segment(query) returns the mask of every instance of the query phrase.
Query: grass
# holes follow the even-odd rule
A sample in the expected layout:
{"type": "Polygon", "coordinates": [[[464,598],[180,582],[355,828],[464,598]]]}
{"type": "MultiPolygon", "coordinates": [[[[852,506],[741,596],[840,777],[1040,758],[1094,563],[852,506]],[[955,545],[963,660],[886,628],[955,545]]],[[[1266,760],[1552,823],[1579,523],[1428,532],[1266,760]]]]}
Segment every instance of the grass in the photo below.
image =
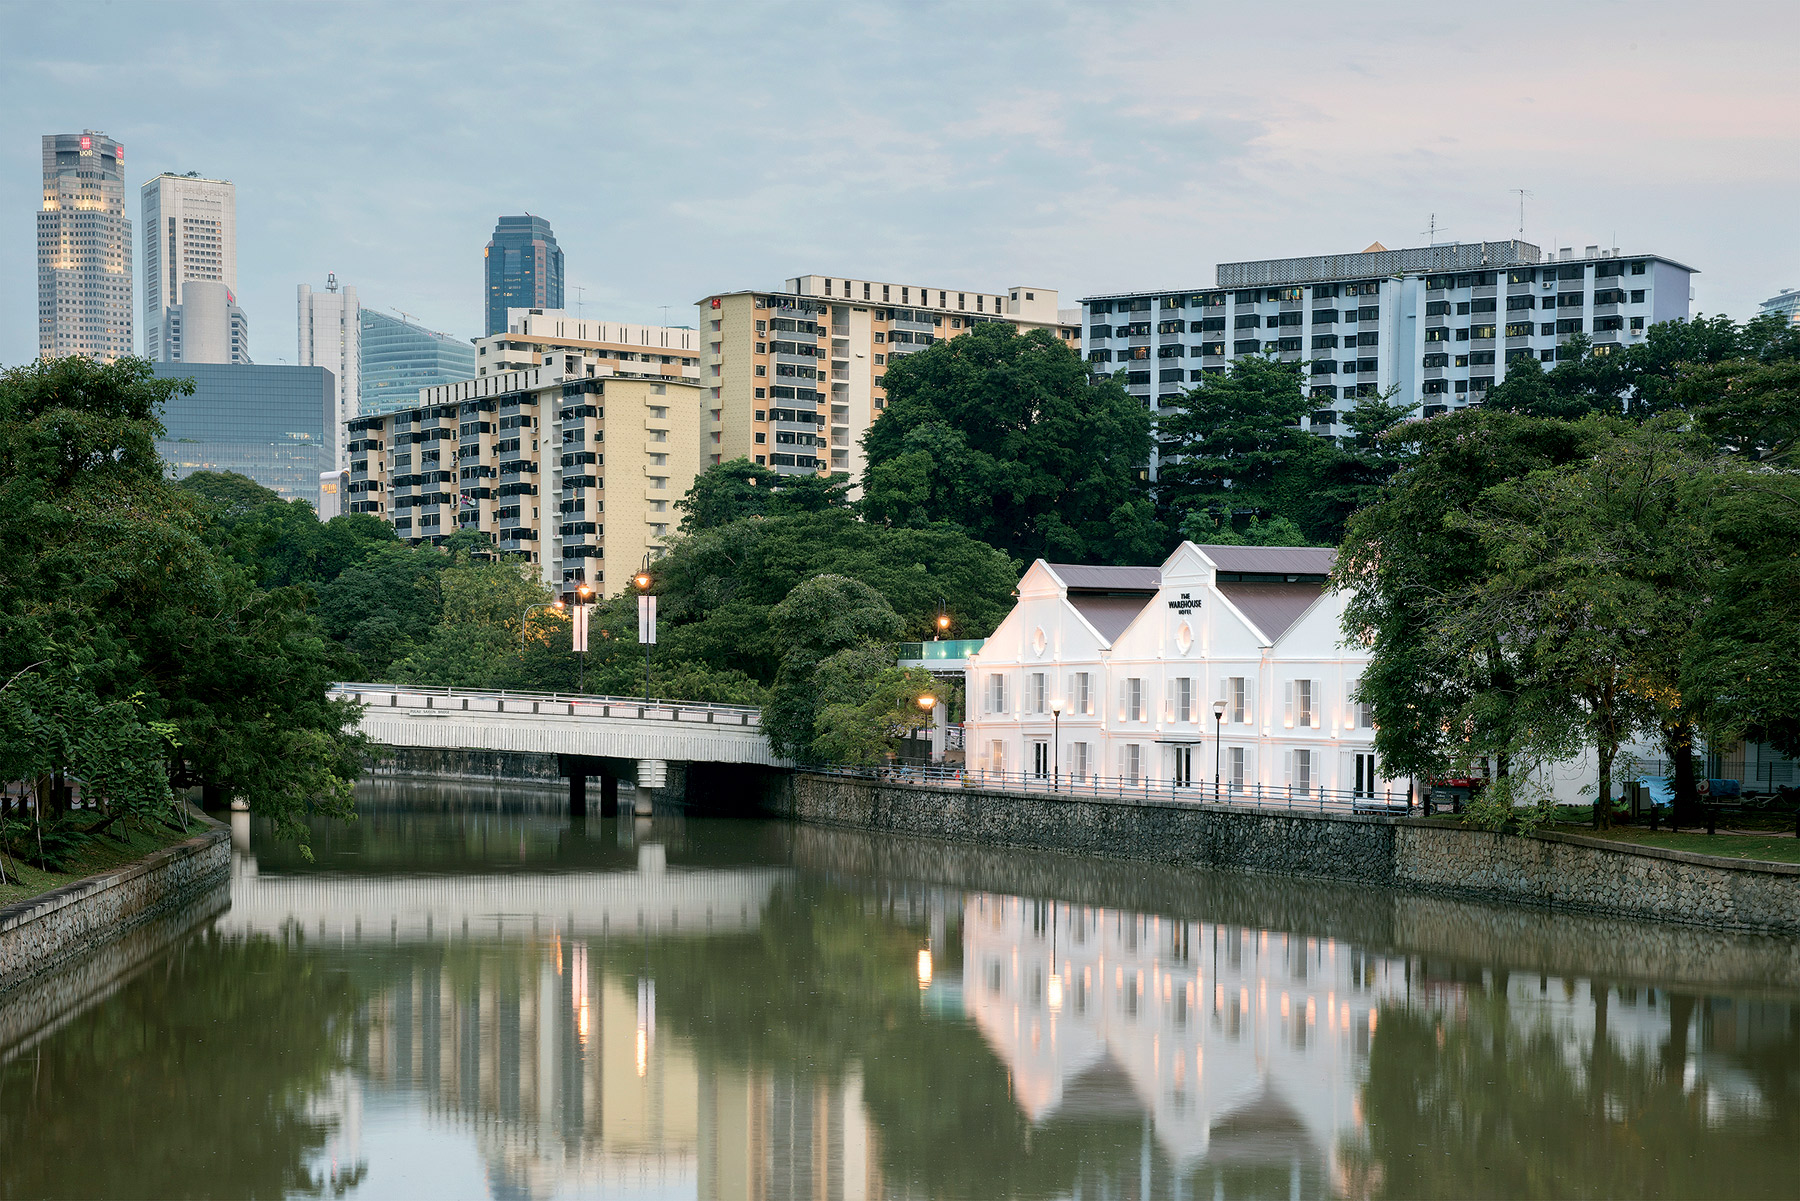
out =
{"type": "Polygon", "coordinates": [[[1722,857],[1785,863],[1800,863],[1800,839],[1768,833],[1722,833],[1651,831],[1644,827],[1618,826],[1608,830],[1596,831],[1590,826],[1558,825],[1549,828],[1560,832],[1671,850],[1722,857]]]}
{"type": "Polygon", "coordinates": [[[187,832],[158,825],[148,827],[131,826],[124,841],[107,834],[92,837],[68,860],[65,872],[47,872],[9,855],[4,857],[5,883],[0,884],[0,905],[6,905],[40,895],[89,876],[128,864],[203,832],[203,827],[191,822],[187,832]]]}

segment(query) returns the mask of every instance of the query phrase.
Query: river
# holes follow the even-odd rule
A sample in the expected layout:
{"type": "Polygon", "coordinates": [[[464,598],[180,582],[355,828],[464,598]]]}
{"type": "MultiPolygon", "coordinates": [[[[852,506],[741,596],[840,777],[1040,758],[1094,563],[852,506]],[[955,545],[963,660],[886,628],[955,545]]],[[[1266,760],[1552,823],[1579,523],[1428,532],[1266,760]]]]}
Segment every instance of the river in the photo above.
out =
{"type": "Polygon", "coordinates": [[[1800,1195],[1800,948],[1786,940],[1445,901],[1363,888],[906,840],[771,822],[680,817],[568,820],[558,794],[442,783],[365,786],[359,822],[315,831],[313,863],[239,816],[229,897],[169,923],[22,998],[0,1057],[0,1197],[829,1198],[1762,1197],[1800,1195]]]}

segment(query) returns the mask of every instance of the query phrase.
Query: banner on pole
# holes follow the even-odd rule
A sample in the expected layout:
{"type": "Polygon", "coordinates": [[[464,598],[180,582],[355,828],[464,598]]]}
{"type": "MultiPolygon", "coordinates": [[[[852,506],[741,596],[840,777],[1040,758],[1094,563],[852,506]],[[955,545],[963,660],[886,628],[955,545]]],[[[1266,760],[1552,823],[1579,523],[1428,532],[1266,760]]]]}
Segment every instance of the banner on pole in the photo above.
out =
{"type": "Polygon", "coordinates": [[[639,603],[639,617],[638,640],[640,644],[654,645],[657,641],[656,610],[656,595],[640,595],[638,599],[639,603]]]}
{"type": "Polygon", "coordinates": [[[588,613],[590,605],[578,604],[572,607],[572,651],[583,654],[588,648],[588,613]]]}

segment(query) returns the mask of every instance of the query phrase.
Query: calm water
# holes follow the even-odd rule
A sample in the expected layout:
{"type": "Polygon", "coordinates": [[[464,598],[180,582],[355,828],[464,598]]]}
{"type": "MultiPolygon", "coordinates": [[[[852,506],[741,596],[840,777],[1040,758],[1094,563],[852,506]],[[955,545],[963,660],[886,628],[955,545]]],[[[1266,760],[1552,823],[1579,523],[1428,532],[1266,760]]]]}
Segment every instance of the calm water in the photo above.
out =
{"type": "Polygon", "coordinates": [[[1464,905],[1321,884],[1202,874],[1061,856],[991,852],[766,823],[672,818],[568,821],[545,794],[394,785],[365,797],[360,823],[318,833],[313,865],[241,823],[230,893],[0,1007],[0,1195],[73,1197],[1186,1198],[1618,1196],[1793,1197],[1800,1191],[1800,956],[1793,942],[1464,905]]]}

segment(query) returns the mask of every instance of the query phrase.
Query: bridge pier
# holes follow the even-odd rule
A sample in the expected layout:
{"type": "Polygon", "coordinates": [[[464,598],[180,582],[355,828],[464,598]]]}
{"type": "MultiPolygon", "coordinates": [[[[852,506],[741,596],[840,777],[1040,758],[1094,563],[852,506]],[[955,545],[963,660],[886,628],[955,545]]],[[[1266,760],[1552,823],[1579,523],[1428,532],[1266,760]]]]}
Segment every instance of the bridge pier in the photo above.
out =
{"type": "Polygon", "coordinates": [[[569,812],[572,817],[585,817],[587,813],[586,784],[586,774],[578,768],[568,776],[569,812]]]}
{"type": "Polygon", "coordinates": [[[601,776],[601,806],[600,815],[604,818],[618,816],[618,779],[610,774],[601,776]]]}

